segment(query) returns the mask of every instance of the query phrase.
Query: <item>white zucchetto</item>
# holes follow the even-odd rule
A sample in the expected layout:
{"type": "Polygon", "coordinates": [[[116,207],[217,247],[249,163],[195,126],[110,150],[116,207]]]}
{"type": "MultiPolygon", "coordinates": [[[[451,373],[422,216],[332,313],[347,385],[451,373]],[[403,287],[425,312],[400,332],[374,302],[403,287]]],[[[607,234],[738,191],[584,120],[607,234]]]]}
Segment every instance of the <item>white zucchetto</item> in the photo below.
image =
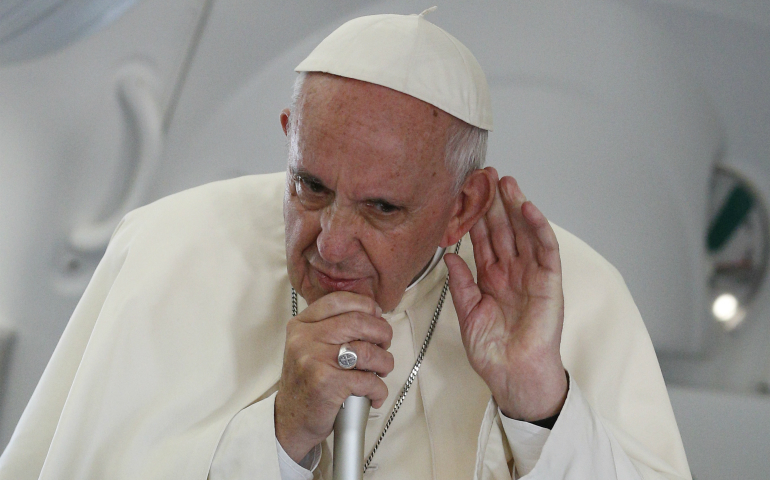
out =
{"type": "Polygon", "coordinates": [[[294,70],[298,72],[323,72],[384,86],[422,100],[470,124],[486,130],[492,130],[493,124],[490,94],[485,75],[473,54],[460,42],[450,34],[425,19],[423,15],[433,9],[429,9],[418,15],[404,15],[386,14],[361,17],[348,21],[329,35],[294,70]]]}

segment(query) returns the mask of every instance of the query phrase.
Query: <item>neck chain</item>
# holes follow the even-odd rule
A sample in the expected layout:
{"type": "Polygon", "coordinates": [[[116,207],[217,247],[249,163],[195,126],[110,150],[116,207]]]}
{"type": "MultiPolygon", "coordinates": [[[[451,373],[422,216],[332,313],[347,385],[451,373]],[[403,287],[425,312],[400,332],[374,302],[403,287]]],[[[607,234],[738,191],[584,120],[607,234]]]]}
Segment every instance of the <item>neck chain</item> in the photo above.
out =
{"type": "MultiPolygon", "coordinates": [[[[449,286],[449,275],[447,274],[439,299],[430,324],[427,333],[409,376],[404,384],[387,420],[364,465],[364,472],[365,474],[370,465],[375,454],[384,438],[396,415],[403,403],[415,379],[420,368],[442,309],[449,286]]],[[[297,299],[296,291],[292,288],[291,293],[292,313],[294,317],[298,314],[297,299]]],[[[460,249],[461,241],[457,242],[454,253],[458,254],[460,249]]]]}

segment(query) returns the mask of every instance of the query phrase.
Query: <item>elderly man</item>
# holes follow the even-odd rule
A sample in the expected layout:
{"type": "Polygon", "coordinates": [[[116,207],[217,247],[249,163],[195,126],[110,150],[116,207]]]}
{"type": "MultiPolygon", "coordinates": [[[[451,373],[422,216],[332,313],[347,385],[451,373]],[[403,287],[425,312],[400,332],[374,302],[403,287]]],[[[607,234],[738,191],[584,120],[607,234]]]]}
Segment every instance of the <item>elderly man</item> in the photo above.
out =
{"type": "Polygon", "coordinates": [[[482,168],[491,116],[485,79],[473,56],[455,39],[420,16],[384,15],[353,20],[328,37],[300,66],[292,107],[279,116],[290,147],[287,174],[243,178],[204,186],[169,197],[128,215],[116,232],[107,253],[68,326],[0,464],[0,479],[147,478],[273,479],[331,478],[330,434],[336,414],[348,394],[370,397],[373,407],[366,434],[367,478],[689,478],[688,468],[653,351],[636,308],[616,271],[581,241],[550,224],[510,177],[499,179],[494,168],[482,168]],[[338,354],[355,351],[355,369],[346,369],[338,354]]]}

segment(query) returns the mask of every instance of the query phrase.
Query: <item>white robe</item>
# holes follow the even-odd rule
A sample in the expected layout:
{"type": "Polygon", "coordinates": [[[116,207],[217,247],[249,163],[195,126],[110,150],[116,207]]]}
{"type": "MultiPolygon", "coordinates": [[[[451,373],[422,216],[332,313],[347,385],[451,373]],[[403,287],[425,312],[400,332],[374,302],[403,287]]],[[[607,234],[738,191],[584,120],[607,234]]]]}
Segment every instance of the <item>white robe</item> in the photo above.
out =
{"type": "MultiPolygon", "coordinates": [[[[279,479],[272,415],[272,403],[281,368],[286,323],[290,317],[290,288],[286,270],[282,203],[285,173],[217,182],[176,194],[128,214],[116,231],[105,256],[76,309],[0,462],[0,480],[52,479],[205,479],[225,428],[237,413],[250,405],[262,411],[255,438],[261,478],[279,479]]],[[[565,318],[561,352],[572,381],[570,396],[529,478],[624,478],[622,472],[640,472],[643,478],[690,478],[687,462],[652,345],[632,299],[617,271],[584,243],[556,227],[561,250],[565,299],[565,318]]],[[[434,479],[511,478],[511,454],[486,385],[471,369],[460,340],[456,316],[449,297],[418,378],[429,436],[434,479]]],[[[407,292],[393,315],[402,312],[414,320],[414,343],[421,344],[447,271],[441,263],[422,282],[407,292]]],[[[473,268],[471,244],[466,240],[460,253],[473,268]]],[[[319,472],[327,471],[329,455],[326,451],[319,472]]]]}

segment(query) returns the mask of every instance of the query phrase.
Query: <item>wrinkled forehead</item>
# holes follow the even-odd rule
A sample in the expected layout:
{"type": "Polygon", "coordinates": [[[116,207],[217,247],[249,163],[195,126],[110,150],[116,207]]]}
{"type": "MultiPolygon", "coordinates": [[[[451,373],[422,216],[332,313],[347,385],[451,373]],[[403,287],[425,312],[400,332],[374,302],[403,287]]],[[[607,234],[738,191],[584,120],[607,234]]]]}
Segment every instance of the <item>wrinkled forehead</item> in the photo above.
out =
{"type": "Polygon", "coordinates": [[[431,184],[451,181],[445,162],[446,144],[455,118],[432,105],[410,96],[385,87],[361,81],[324,74],[313,74],[308,77],[298,104],[298,140],[302,167],[323,172],[328,177],[341,175],[367,182],[368,189],[382,191],[383,196],[388,190],[397,190],[403,193],[419,191],[428,180],[431,184]]]}
{"type": "Polygon", "coordinates": [[[434,140],[445,139],[449,128],[456,119],[437,107],[404,93],[380,85],[324,73],[309,73],[304,83],[300,103],[302,117],[309,115],[324,115],[325,121],[350,122],[376,124],[379,129],[416,131],[422,135],[432,135],[440,137],[434,140]]]}

